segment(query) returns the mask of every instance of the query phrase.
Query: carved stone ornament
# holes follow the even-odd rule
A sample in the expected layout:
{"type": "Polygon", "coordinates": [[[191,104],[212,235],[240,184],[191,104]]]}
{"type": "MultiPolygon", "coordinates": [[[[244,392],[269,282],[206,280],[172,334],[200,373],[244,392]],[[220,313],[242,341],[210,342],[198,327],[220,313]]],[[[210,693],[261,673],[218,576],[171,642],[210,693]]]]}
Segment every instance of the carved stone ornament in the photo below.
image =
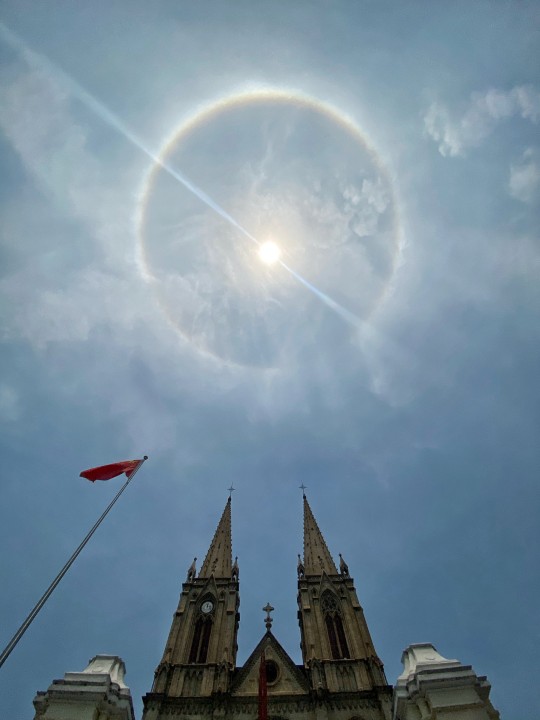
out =
{"type": "Polygon", "coordinates": [[[321,607],[324,613],[335,613],[339,611],[339,608],[337,600],[334,594],[328,591],[323,594],[321,601],[321,607]]]}

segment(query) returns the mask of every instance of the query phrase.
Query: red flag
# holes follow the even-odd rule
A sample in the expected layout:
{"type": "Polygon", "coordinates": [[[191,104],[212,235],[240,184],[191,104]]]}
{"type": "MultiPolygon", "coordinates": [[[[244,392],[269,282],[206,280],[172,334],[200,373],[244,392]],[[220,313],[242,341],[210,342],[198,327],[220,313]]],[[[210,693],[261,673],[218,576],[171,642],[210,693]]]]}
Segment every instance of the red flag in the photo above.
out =
{"type": "Polygon", "coordinates": [[[266,667],[265,654],[264,650],[261,656],[259,676],[259,703],[258,720],[267,720],[267,682],[266,667]]]}
{"type": "Polygon", "coordinates": [[[124,473],[129,479],[130,476],[142,461],[143,460],[130,460],[110,464],[89,469],[81,472],[80,476],[93,482],[97,480],[108,480],[124,473]]]}

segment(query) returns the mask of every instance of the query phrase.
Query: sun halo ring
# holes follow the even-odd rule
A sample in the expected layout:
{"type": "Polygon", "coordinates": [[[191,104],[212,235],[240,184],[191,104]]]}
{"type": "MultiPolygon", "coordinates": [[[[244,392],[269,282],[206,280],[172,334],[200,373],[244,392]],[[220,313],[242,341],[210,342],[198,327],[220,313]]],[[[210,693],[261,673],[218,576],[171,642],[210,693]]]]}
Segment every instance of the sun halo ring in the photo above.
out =
{"type": "MultiPolygon", "coordinates": [[[[396,250],[394,254],[389,280],[374,306],[373,311],[385,297],[387,288],[401,257],[403,242],[399,209],[390,175],[375,149],[373,144],[362,130],[350,116],[333,105],[300,91],[276,87],[264,87],[255,89],[236,91],[205,103],[185,117],[161,145],[157,155],[157,161],[151,163],[142,179],[135,213],[136,263],[142,279],[151,287],[157,280],[148,264],[143,231],[148,204],[154,183],[165,161],[172,151],[203,123],[207,123],[227,110],[260,103],[288,104],[313,110],[328,118],[352,136],[370,156],[376,168],[385,178],[388,184],[394,216],[393,226],[396,237],[396,250]]],[[[168,322],[188,344],[193,344],[193,340],[172,317],[167,307],[161,300],[158,293],[154,293],[157,304],[168,322]]],[[[196,350],[209,359],[232,366],[245,367],[245,364],[234,362],[196,345],[196,350]]],[[[271,262],[280,261],[278,257],[271,262]]],[[[259,249],[266,243],[260,243],[259,249]]]]}

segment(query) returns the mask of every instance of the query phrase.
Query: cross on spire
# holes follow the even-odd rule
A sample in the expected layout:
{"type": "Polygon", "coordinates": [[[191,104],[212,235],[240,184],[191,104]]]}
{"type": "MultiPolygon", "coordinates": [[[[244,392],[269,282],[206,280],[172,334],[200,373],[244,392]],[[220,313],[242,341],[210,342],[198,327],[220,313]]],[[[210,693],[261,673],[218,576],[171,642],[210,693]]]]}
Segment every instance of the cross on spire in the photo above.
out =
{"type": "Polygon", "coordinates": [[[232,484],[231,485],[228,489],[229,495],[229,500],[232,496],[232,492],[236,491],[232,484]]]}
{"type": "Polygon", "coordinates": [[[307,489],[307,487],[302,481],[302,483],[299,487],[301,490],[302,488],[303,495],[305,498],[305,489],[307,489]]]}
{"type": "Polygon", "coordinates": [[[268,602],[265,607],[262,608],[263,611],[267,613],[265,620],[265,624],[268,631],[270,630],[272,625],[273,619],[270,615],[271,612],[274,611],[274,607],[271,606],[268,602]]]}

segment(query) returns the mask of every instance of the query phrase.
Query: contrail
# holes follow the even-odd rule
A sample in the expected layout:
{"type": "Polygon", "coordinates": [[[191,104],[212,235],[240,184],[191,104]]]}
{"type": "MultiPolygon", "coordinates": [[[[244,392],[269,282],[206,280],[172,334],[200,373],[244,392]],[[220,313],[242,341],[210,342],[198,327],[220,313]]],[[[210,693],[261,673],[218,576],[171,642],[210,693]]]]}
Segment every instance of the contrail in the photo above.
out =
{"type": "MultiPolygon", "coordinates": [[[[144,143],[139,137],[102,103],[60,68],[45,57],[35,52],[16,34],[0,21],[0,36],[11,48],[20,53],[30,67],[39,71],[45,70],[62,82],[72,95],[78,99],[109,126],[118,132],[205,204],[259,247],[261,242],[247,230],[207,194],[187,177],[165,160],[163,160],[144,143]]],[[[362,323],[359,318],[317,288],[282,261],[278,263],[327,306],[349,323],[358,328],[362,323]]]]}

